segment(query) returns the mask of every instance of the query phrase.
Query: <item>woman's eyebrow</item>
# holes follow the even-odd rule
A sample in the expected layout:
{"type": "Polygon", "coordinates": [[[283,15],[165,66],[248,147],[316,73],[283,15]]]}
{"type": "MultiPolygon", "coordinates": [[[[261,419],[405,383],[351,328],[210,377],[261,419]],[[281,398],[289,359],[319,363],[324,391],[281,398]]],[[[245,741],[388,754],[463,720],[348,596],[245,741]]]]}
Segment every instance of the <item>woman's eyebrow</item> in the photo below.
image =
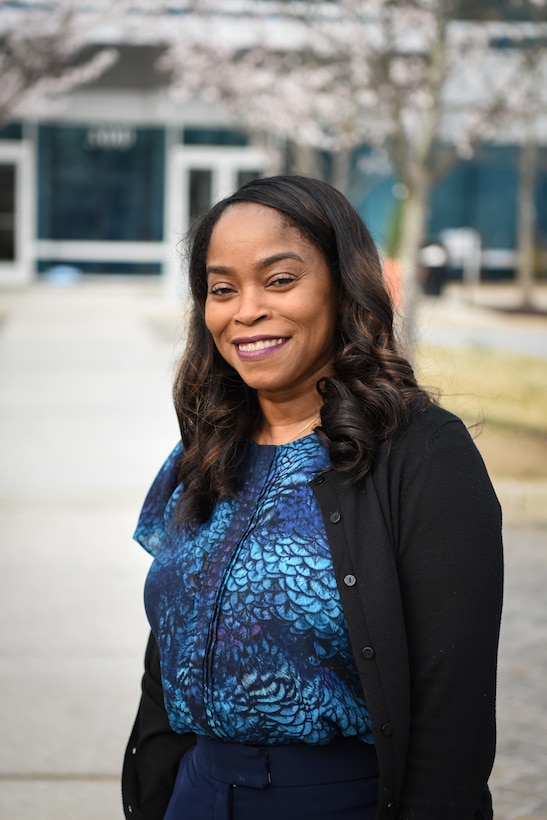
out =
{"type": "Polygon", "coordinates": [[[213,274],[217,274],[221,275],[230,273],[232,269],[226,266],[214,265],[206,265],[206,275],[213,274]]]}
{"type": "Polygon", "coordinates": [[[301,262],[303,261],[302,257],[294,252],[288,251],[286,252],[282,252],[269,256],[264,259],[259,261],[256,266],[259,269],[265,269],[277,263],[286,259],[292,259],[301,262]]]}
{"type": "MultiPolygon", "coordinates": [[[[282,252],[266,257],[255,264],[255,268],[259,270],[264,270],[281,261],[288,259],[292,259],[299,262],[303,262],[304,261],[301,256],[294,252],[286,251],[287,252],[282,252]]],[[[206,275],[213,274],[228,274],[233,271],[232,267],[213,264],[206,266],[206,275]]]]}

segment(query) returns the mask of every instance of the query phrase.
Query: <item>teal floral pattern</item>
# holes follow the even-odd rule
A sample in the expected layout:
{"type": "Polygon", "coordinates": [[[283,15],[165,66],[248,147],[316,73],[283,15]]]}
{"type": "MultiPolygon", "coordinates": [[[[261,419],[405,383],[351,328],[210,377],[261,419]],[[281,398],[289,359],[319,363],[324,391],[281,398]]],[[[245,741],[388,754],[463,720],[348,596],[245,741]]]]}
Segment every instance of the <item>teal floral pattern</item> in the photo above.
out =
{"type": "Polygon", "coordinates": [[[372,742],[370,722],[352,655],[321,514],[308,482],[329,464],[327,453],[314,434],[283,446],[250,445],[239,499],[219,502],[208,522],[191,534],[175,522],[174,509],[181,490],[176,475],[181,446],[174,449],[148,493],[134,536],[154,557],[145,588],[145,604],[149,620],[159,644],[166,706],[172,727],[177,732],[190,731],[231,741],[258,744],[305,742],[315,744],[328,743],[337,733],[372,742]]]}

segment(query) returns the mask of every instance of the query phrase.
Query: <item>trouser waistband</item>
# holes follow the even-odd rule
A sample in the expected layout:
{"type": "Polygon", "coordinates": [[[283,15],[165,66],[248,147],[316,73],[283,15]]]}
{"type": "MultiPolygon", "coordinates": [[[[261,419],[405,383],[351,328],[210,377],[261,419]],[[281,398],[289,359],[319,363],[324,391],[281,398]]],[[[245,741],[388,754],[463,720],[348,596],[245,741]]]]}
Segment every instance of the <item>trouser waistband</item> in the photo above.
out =
{"type": "Polygon", "coordinates": [[[277,786],[301,786],[355,780],[379,775],[375,747],[354,738],[337,738],[330,744],[321,746],[304,744],[260,746],[226,742],[205,737],[197,737],[196,763],[208,771],[213,778],[223,783],[261,789],[270,784],[277,786]]]}

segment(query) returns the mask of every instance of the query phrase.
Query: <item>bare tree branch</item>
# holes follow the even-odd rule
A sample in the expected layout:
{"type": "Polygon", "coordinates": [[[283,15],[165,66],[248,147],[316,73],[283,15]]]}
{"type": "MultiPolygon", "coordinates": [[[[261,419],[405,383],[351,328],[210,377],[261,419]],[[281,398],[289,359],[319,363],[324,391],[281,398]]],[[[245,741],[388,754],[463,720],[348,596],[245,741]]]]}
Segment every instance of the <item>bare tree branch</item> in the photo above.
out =
{"type": "Polygon", "coordinates": [[[90,54],[88,47],[93,44],[93,30],[114,17],[113,11],[103,3],[95,3],[95,10],[86,10],[75,0],[52,0],[40,3],[14,4],[1,0],[0,9],[0,124],[19,117],[43,114],[54,99],[78,86],[92,81],[106,70],[118,58],[115,48],[94,48],[90,54]]]}

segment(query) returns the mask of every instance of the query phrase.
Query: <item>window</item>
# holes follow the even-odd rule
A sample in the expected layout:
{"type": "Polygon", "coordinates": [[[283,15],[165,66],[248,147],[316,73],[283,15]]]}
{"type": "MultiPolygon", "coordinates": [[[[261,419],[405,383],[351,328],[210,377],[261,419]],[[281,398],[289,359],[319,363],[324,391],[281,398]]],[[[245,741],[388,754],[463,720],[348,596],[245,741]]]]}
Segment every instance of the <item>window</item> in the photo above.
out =
{"type": "Polygon", "coordinates": [[[161,241],[163,237],[163,207],[164,141],[162,129],[133,129],[124,125],[87,127],[44,125],[39,127],[39,238],[68,240],[161,241]]]}
{"type": "Polygon", "coordinates": [[[212,170],[193,168],[189,170],[189,218],[190,224],[199,216],[204,213],[211,207],[212,201],[212,170]]]}
{"type": "Polygon", "coordinates": [[[248,145],[248,140],[245,134],[239,131],[230,129],[214,128],[187,128],[183,130],[183,143],[187,145],[206,146],[231,146],[242,147],[248,145]]]}
{"type": "Polygon", "coordinates": [[[16,168],[14,164],[10,163],[2,163],[0,166],[0,262],[10,262],[15,261],[15,202],[16,168]]]}

